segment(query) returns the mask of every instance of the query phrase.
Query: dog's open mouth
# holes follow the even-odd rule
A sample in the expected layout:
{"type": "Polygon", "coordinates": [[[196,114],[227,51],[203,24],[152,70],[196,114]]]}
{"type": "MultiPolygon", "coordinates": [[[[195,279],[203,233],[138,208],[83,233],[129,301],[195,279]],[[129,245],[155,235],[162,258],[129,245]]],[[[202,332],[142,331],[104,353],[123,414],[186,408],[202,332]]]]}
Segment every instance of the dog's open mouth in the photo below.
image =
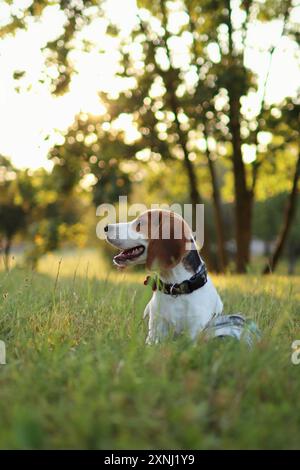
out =
{"type": "Polygon", "coordinates": [[[145,249],[145,247],[141,245],[137,246],[129,249],[123,250],[117,255],[113,258],[113,262],[117,265],[120,266],[124,265],[128,261],[132,261],[136,259],[144,253],[145,249]]]}

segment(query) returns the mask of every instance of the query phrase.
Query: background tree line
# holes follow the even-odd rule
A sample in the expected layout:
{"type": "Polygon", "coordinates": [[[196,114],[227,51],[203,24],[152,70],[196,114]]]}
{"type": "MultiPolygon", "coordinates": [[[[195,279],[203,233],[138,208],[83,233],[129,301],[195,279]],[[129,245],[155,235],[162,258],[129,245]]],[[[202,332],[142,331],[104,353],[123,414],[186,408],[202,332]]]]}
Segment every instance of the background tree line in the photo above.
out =
{"type": "MultiPolygon", "coordinates": [[[[194,205],[204,202],[207,207],[203,254],[211,270],[225,272],[230,256],[228,241],[234,238],[236,271],[245,273],[250,262],[250,244],[253,237],[258,236],[267,242],[276,241],[267,251],[268,261],[262,272],[274,271],[288,241],[296,254],[299,235],[297,220],[297,198],[300,174],[299,95],[270,106],[266,99],[273,58],[285,38],[295,42],[299,58],[299,25],[292,19],[296,2],[289,0],[258,1],[208,0],[153,0],[139,1],[136,22],[130,34],[124,37],[115,24],[107,23],[107,33],[119,40],[119,62],[118,75],[125,85],[117,97],[101,92],[99,98],[107,110],[102,116],[79,115],[64,136],[63,144],[54,146],[49,155],[54,165],[51,174],[44,174],[44,183],[55,196],[53,202],[43,202],[39,213],[32,192],[24,193],[20,181],[27,178],[29,187],[35,179],[27,173],[16,172],[13,179],[3,177],[2,184],[4,194],[0,225],[5,236],[4,251],[9,250],[12,236],[8,227],[14,217],[19,223],[12,224],[16,232],[23,230],[25,224],[32,227],[32,219],[38,220],[36,236],[47,220],[53,224],[52,239],[40,252],[57,247],[60,239],[58,232],[62,224],[67,224],[66,233],[81,220],[80,210],[68,218],[68,210],[77,206],[69,202],[75,197],[79,206],[90,198],[96,206],[102,202],[116,202],[119,195],[130,194],[132,200],[140,197],[161,202],[190,202],[194,205]],[[276,18],[281,25],[275,44],[260,45],[266,57],[266,73],[261,82],[248,64],[247,55],[253,44],[249,43],[250,30],[257,24],[272,22],[276,18]],[[15,186],[20,196],[16,199],[9,199],[9,188],[15,186]],[[88,192],[83,190],[81,183],[93,174],[88,192]],[[255,102],[254,110],[246,104],[250,96],[255,102]],[[6,197],[14,211],[9,215],[6,197]]],[[[57,66],[57,76],[52,81],[53,94],[66,93],[75,71],[71,53],[81,31],[96,18],[105,15],[105,1],[86,1],[63,0],[56,2],[65,15],[63,34],[45,46],[45,68],[51,64],[57,66]]],[[[38,20],[49,1],[34,1],[23,13],[23,17],[13,18],[2,30],[2,35],[13,34],[16,29],[25,27],[28,16],[38,20]]],[[[7,175],[9,163],[3,160],[2,165],[7,175]]],[[[84,43],[82,47],[90,48],[94,45],[84,43]]]]}

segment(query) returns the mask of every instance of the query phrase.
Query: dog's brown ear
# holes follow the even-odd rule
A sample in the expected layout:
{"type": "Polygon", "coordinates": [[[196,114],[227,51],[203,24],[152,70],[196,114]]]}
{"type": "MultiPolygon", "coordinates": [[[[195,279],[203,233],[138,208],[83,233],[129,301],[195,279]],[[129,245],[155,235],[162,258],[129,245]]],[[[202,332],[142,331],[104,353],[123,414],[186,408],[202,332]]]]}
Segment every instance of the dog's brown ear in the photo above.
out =
{"type": "Polygon", "coordinates": [[[160,269],[167,270],[177,265],[183,257],[186,251],[186,243],[189,237],[190,229],[184,220],[179,216],[171,212],[164,211],[160,211],[158,224],[154,231],[151,231],[151,237],[149,243],[146,264],[147,270],[160,269]]]}

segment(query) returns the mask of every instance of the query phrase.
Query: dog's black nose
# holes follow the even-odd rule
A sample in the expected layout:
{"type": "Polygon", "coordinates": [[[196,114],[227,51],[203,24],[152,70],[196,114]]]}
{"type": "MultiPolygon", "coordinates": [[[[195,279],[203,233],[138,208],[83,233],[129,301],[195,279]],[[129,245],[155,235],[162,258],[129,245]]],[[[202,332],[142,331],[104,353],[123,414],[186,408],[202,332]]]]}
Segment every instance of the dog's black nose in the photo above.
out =
{"type": "Polygon", "coordinates": [[[104,231],[107,232],[108,232],[108,226],[107,224],[104,228],[104,231]]]}

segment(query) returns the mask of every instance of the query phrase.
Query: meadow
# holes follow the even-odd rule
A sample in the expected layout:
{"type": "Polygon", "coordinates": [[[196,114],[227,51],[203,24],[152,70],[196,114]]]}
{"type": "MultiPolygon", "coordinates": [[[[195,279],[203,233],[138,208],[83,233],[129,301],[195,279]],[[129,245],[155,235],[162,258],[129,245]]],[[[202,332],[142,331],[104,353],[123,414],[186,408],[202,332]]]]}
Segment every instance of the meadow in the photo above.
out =
{"type": "Polygon", "coordinates": [[[42,261],[38,272],[31,272],[19,267],[0,273],[0,339],[6,342],[8,364],[0,366],[0,449],[8,449],[155,449],[300,449],[300,367],[291,363],[291,343],[300,337],[300,278],[275,275],[263,278],[256,274],[215,276],[214,281],[224,301],[226,314],[240,312],[256,320],[263,333],[263,340],[251,351],[241,344],[229,341],[191,344],[185,336],[154,347],[144,346],[146,327],[142,319],[142,311],[152,292],[143,285],[144,273],[120,273],[110,268],[94,252],[65,255],[49,255],[42,261]]]}

